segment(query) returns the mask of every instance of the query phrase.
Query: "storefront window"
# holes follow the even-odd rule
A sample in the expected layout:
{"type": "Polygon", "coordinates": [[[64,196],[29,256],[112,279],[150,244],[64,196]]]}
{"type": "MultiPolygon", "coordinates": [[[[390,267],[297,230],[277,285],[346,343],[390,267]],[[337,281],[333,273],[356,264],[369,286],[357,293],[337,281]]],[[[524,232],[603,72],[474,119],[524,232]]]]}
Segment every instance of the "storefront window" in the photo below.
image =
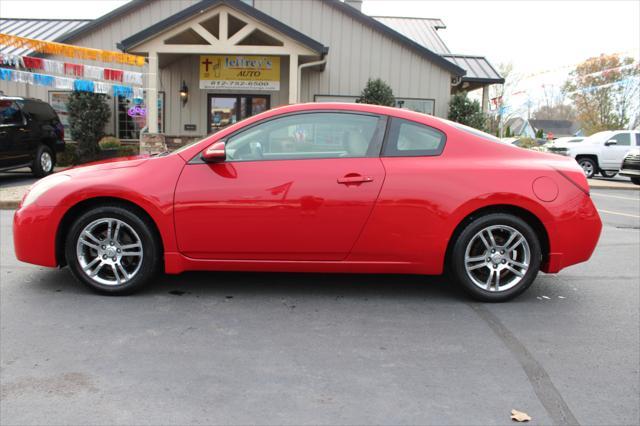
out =
{"type": "Polygon", "coordinates": [[[418,112],[425,114],[433,115],[434,111],[435,101],[432,99],[424,99],[402,98],[396,98],[396,107],[408,109],[413,111],[418,112]]]}
{"type": "Polygon", "coordinates": [[[57,114],[64,128],[65,139],[71,138],[71,134],[69,126],[69,115],[67,107],[68,100],[71,93],[70,91],[59,91],[61,92],[49,91],[49,103],[54,110],[57,114]]]}
{"type": "Polygon", "coordinates": [[[270,98],[266,95],[224,95],[210,94],[208,97],[209,102],[208,119],[208,132],[211,133],[243,119],[263,112],[269,109],[270,105],[270,98]]]}
{"type": "MultiPolygon", "coordinates": [[[[147,118],[146,92],[145,99],[134,99],[118,96],[116,100],[116,120],[117,118],[116,133],[118,138],[124,140],[138,140],[140,137],[140,131],[146,126],[147,118]]],[[[164,134],[164,92],[158,92],[158,131],[164,134]]]]}

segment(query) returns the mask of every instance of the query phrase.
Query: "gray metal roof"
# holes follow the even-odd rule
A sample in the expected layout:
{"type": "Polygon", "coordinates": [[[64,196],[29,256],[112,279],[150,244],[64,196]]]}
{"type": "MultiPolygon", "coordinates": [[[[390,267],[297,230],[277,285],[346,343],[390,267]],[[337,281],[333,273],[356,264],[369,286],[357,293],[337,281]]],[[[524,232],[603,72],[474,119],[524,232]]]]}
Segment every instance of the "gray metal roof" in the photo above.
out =
{"type": "Polygon", "coordinates": [[[504,79],[489,62],[485,57],[468,55],[444,54],[443,57],[459,66],[467,71],[466,75],[462,79],[462,81],[485,83],[504,83],[504,79]]]}
{"type": "Polygon", "coordinates": [[[437,29],[447,28],[441,19],[429,18],[393,17],[374,16],[373,18],[392,29],[419,44],[440,55],[450,53],[449,49],[437,33],[437,29]]]}
{"type": "MultiPolygon", "coordinates": [[[[58,38],[88,24],[92,20],[54,19],[31,19],[9,18],[0,18],[0,33],[47,41],[53,41],[58,38]]],[[[30,49],[16,48],[12,46],[0,46],[0,53],[10,54],[25,55],[31,53],[30,49]]]]}

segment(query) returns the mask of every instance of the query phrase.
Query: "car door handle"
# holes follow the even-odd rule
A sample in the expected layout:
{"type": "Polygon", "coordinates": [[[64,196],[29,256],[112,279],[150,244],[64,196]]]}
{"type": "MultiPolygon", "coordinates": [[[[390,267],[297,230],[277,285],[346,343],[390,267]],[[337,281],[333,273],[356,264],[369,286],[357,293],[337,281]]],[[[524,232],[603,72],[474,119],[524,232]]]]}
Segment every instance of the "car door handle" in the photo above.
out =
{"type": "Polygon", "coordinates": [[[374,179],[372,177],[368,177],[353,173],[354,174],[348,174],[341,178],[338,178],[337,181],[340,184],[356,184],[360,183],[373,182],[374,179]]]}

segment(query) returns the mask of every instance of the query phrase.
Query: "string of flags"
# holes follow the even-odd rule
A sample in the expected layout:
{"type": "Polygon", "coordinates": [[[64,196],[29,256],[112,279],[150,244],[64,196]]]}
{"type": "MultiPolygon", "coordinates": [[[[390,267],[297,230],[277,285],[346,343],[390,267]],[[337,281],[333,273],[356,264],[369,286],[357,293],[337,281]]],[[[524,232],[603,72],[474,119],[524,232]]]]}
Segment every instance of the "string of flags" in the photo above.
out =
{"type": "Polygon", "coordinates": [[[111,62],[137,66],[141,67],[145,65],[145,57],[125,53],[70,45],[48,41],[32,39],[18,36],[0,33],[0,44],[14,47],[27,49],[50,55],[63,56],[70,58],[81,59],[104,62],[111,62]]]}
{"type": "Polygon", "coordinates": [[[143,85],[143,74],[140,72],[128,71],[81,64],[77,64],[42,58],[0,53],[0,65],[20,69],[41,70],[49,74],[66,75],[77,77],[83,77],[86,79],[111,81],[135,85],[143,85]]]}
{"type": "Polygon", "coordinates": [[[6,68],[0,68],[0,80],[10,81],[27,84],[50,87],[62,90],[72,90],[113,95],[136,99],[143,99],[144,92],[142,87],[134,87],[107,82],[88,80],[68,77],[56,76],[6,68]]]}

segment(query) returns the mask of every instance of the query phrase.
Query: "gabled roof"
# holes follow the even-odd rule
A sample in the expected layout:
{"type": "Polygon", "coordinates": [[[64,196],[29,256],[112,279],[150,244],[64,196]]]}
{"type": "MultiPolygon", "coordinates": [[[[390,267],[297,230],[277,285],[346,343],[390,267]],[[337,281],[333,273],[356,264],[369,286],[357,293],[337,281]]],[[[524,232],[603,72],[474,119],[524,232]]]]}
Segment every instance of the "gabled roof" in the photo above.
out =
{"type": "Polygon", "coordinates": [[[426,47],[377,20],[363,13],[354,7],[338,0],[322,0],[337,8],[354,19],[366,25],[383,33],[389,37],[411,48],[416,52],[430,61],[449,71],[456,76],[465,76],[465,70],[444,58],[440,55],[426,47]]]}
{"type": "Polygon", "coordinates": [[[462,82],[492,84],[503,84],[505,80],[494,68],[485,57],[468,55],[444,54],[443,56],[466,70],[467,74],[462,78],[462,82]]]}
{"type": "Polygon", "coordinates": [[[437,33],[437,29],[447,28],[440,19],[402,17],[374,16],[373,18],[403,35],[440,55],[450,53],[449,49],[437,33]]]}
{"type": "Polygon", "coordinates": [[[120,17],[144,5],[147,0],[132,0],[127,3],[96,19],[89,22],[89,24],[60,36],[53,41],[65,43],[80,36],[88,33],[104,24],[120,17]]]}
{"type": "Polygon", "coordinates": [[[328,48],[321,43],[314,40],[304,34],[249,5],[239,0],[203,0],[183,10],[123,40],[118,44],[118,48],[125,51],[158,34],[180,23],[185,20],[197,15],[208,9],[221,5],[226,5],[258,20],[277,31],[282,33],[301,44],[320,54],[324,54],[328,52],[328,48]]]}
{"type": "MultiPolygon", "coordinates": [[[[86,26],[92,22],[91,20],[59,19],[31,19],[9,18],[0,18],[0,33],[47,41],[52,41],[63,35],[75,30],[86,26]]],[[[0,53],[8,54],[25,55],[29,54],[33,51],[24,48],[11,46],[1,46],[0,53]]]]}

